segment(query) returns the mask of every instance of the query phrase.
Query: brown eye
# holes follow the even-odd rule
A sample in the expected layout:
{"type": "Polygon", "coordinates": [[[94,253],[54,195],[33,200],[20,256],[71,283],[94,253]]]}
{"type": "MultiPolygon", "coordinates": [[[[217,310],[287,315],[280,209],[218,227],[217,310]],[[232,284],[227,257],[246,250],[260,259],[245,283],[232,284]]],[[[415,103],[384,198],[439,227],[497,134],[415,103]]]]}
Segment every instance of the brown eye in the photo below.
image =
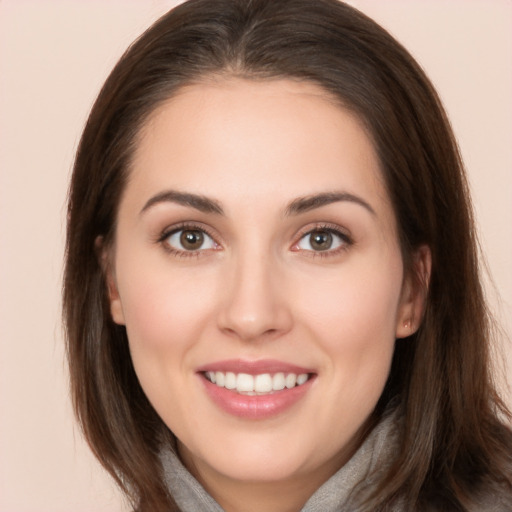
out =
{"type": "Polygon", "coordinates": [[[332,233],[325,231],[316,231],[309,234],[309,242],[312,249],[316,251],[323,251],[327,250],[331,248],[333,243],[333,238],[332,233]]]}
{"type": "Polygon", "coordinates": [[[172,233],[164,239],[165,243],[173,249],[180,252],[191,252],[210,249],[215,249],[216,244],[212,238],[206,233],[203,230],[190,228],[191,229],[180,229],[172,233]]]}
{"type": "Polygon", "coordinates": [[[200,249],[204,241],[204,236],[202,232],[197,230],[182,230],[180,237],[180,242],[182,246],[185,250],[189,250],[192,251],[200,249]]]}
{"type": "Polygon", "coordinates": [[[313,252],[321,252],[332,251],[341,247],[351,245],[351,241],[349,237],[343,233],[337,230],[324,228],[318,228],[309,232],[302,236],[297,245],[297,249],[313,252]]]}

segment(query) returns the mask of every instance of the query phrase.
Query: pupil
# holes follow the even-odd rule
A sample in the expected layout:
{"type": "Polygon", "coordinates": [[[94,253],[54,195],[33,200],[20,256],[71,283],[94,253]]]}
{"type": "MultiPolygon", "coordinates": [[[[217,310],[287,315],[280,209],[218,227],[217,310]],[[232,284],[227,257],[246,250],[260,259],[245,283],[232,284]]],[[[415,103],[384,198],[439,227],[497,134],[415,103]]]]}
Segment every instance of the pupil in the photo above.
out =
{"type": "Polygon", "coordinates": [[[319,231],[311,234],[311,244],[312,248],[319,251],[323,251],[327,250],[331,247],[332,243],[332,234],[326,231],[319,231]]]}
{"type": "Polygon", "coordinates": [[[203,243],[204,238],[203,234],[199,231],[192,231],[183,231],[180,237],[180,241],[182,245],[185,249],[192,250],[196,250],[200,248],[203,243]]]}

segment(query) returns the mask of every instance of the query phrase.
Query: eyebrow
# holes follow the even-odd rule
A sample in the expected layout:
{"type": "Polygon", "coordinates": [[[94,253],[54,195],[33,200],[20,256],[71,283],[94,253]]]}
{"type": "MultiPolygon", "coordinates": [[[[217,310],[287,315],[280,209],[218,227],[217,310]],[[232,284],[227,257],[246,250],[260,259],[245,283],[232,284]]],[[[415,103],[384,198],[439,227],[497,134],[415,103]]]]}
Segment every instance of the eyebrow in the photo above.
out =
{"type": "Polygon", "coordinates": [[[221,215],[224,215],[223,209],[217,201],[204,196],[191,193],[187,193],[170,190],[160,193],[150,198],[145,204],[140,213],[141,214],[157,204],[170,202],[193,208],[205,213],[213,213],[221,215]]]}
{"type": "MultiPolygon", "coordinates": [[[[367,201],[353,194],[345,192],[327,192],[298,198],[292,201],[285,210],[285,216],[294,216],[337,202],[341,202],[345,201],[357,204],[363,207],[372,214],[376,215],[375,211],[367,201]]],[[[193,208],[204,213],[212,213],[224,216],[224,212],[219,202],[205,196],[192,193],[188,193],[172,190],[168,190],[157,194],[149,199],[143,207],[140,213],[141,214],[157,204],[170,202],[193,208]]]]}
{"type": "Polygon", "coordinates": [[[363,207],[373,215],[377,215],[375,211],[367,201],[353,194],[345,192],[328,192],[326,193],[321,193],[296,199],[291,202],[286,209],[285,212],[286,216],[296,215],[337,202],[341,202],[345,201],[357,204],[363,207]]]}

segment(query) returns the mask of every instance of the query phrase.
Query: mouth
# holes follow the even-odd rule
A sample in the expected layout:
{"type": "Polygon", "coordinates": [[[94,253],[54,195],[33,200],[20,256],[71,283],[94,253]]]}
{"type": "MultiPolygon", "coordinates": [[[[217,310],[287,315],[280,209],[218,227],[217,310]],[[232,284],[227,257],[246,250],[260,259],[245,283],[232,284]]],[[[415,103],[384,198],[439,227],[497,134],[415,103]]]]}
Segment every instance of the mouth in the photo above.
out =
{"type": "Polygon", "coordinates": [[[238,360],[231,360],[206,365],[198,369],[197,373],[203,383],[207,396],[222,410],[230,415],[245,419],[254,420],[267,419],[278,415],[299,405],[307,395],[317,377],[316,373],[310,369],[272,360],[259,361],[253,362],[238,360]]]}
{"type": "Polygon", "coordinates": [[[259,396],[266,395],[303,385],[311,378],[313,374],[307,373],[287,373],[283,372],[271,373],[262,373],[254,375],[246,373],[240,373],[216,371],[207,371],[202,373],[206,380],[220,388],[224,388],[242,395],[253,396],[259,396]]]}

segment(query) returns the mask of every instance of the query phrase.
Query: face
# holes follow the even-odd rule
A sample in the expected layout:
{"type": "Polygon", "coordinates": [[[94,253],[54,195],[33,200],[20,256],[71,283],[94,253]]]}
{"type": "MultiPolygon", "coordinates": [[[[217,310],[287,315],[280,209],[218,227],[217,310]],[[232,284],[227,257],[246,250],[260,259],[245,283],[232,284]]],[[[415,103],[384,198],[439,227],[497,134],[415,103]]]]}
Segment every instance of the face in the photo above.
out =
{"type": "Polygon", "coordinates": [[[404,274],[395,216],[384,186],[374,148],[358,119],[338,106],[316,85],[286,81],[255,82],[229,79],[186,87],[155,112],[141,133],[126,190],[120,204],[115,242],[111,248],[109,284],[113,320],[126,326],[133,363],[143,390],[162,419],[177,437],[182,458],[199,479],[214,487],[218,481],[324,481],[347,460],[386,383],[396,337],[410,335],[421,308],[421,301],[404,274]]]}

